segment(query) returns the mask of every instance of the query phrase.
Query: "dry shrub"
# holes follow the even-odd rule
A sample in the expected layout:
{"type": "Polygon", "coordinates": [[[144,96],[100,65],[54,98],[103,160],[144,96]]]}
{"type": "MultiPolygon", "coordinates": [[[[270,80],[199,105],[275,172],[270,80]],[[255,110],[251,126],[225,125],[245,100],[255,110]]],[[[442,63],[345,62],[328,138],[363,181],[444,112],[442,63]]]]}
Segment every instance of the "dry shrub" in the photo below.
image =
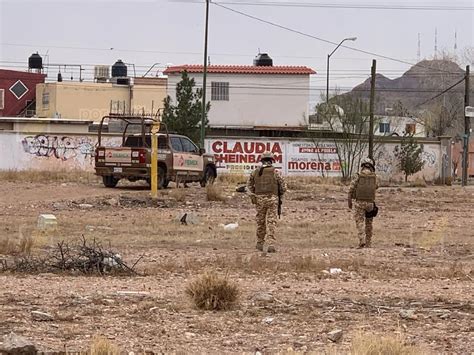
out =
{"type": "Polygon", "coordinates": [[[215,184],[211,184],[213,185],[207,185],[206,188],[206,193],[207,201],[225,201],[226,199],[221,188],[217,185],[215,184]]]}
{"type": "Polygon", "coordinates": [[[32,249],[34,245],[34,240],[31,236],[27,236],[21,235],[21,236],[18,242],[13,241],[11,238],[7,237],[0,239],[0,254],[9,255],[19,255],[17,254],[26,255],[30,255],[32,249]]]}
{"type": "Polygon", "coordinates": [[[94,183],[99,182],[99,178],[95,176],[93,172],[89,172],[77,169],[65,170],[67,169],[53,170],[40,170],[31,169],[27,170],[0,170],[0,180],[14,182],[71,182],[88,183],[92,182],[94,183]]]}
{"type": "Polygon", "coordinates": [[[369,334],[359,334],[354,337],[351,346],[351,354],[354,355],[420,355],[425,353],[418,347],[409,345],[407,346],[402,336],[383,336],[385,337],[369,334]]]}
{"type": "Polygon", "coordinates": [[[177,188],[169,192],[169,196],[178,202],[185,202],[187,194],[184,188],[177,188]]]}
{"type": "Polygon", "coordinates": [[[248,177],[242,174],[220,174],[216,180],[225,185],[231,185],[246,184],[248,177]]]}
{"type": "Polygon", "coordinates": [[[90,355],[119,355],[121,352],[118,346],[117,346],[111,342],[107,339],[101,336],[94,338],[92,343],[90,347],[90,355]]]}
{"type": "Polygon", "coordinates": [[[8,237],[5,237],[0,239],[0,254],[7,255],[11,255],[16,253],[16,246],[14,242],[8,237]]]}
{"type": "Polygon", "coordinates": [[[187,296],[192,300],[198,309],[207,310],[226,310],[231,308],[236,302],[238,298],[239,292],[237,285],[226,278],[228,277],[221,277],[215,272],[207,272],[191,281],[187,286],[185,291],[187,296]]]}
{"type": "Polygon", "coordinates": [[[34,244],[34,239],[30,236],[26,236],[22,235],[19,241],[18,245],[18,249],[19,253],[24,254],[30,254],[34,244]]]}

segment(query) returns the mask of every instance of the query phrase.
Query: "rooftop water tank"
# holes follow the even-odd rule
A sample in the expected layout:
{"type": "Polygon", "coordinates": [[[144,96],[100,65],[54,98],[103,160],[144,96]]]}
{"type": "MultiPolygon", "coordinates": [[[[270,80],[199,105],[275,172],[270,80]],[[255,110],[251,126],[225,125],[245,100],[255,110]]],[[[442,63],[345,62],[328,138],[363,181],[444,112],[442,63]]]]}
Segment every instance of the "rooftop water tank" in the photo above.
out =
{"type": "Polygon", "coordinates": [[[28,62],[29,69],[41,69],[43,68],[42,63],[42,58],[38,53],[34,53],[29,57],[28,62]]]}
{"type": "Polygon", "coordinates": [[[127,77],[127,67],[125,63],[121,60],[119,58],[112,66],[112,77],[127,77]]]}
{"type": "Polygon", "coordinates": [[[259,53],[255,58],[253,62],[253,65],[256,66],[273,66],[273,61],[271,57],[266,53],[259,53]]]}

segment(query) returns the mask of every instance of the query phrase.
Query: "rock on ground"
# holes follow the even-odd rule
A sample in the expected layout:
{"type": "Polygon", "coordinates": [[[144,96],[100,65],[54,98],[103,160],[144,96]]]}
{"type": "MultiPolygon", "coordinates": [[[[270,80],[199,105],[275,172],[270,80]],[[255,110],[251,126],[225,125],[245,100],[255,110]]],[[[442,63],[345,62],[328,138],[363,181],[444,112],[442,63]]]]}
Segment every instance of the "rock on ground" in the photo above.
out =
{"type": "Polygon", "coordinates": [[[12,333],[5,335],[1,344],[0,342],[0,354],[17,355],[30,355],[37,354],[37,350],[35,344],[27,339],[12,332],[12,333]]]}

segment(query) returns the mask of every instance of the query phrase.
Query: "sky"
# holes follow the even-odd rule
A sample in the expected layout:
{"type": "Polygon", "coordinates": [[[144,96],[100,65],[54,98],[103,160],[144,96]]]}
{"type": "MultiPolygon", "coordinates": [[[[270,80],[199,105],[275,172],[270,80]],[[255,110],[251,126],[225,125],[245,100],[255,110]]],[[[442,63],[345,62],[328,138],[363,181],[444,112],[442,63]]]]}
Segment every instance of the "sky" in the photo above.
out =
{"type": "MultiPolygon", "coordinates": [[[[138,76],[155,63],[159,63],[151,73],[155,73],[170,64],[203,64],[205,5],[203,0],[166,1],[162,0],[72,0],[52,1],[0,0],[0,66],[24,70],[29,55],[37,51],[51,64],[82,64],[86,70],[83,75],[90,77],[94,64],[113,64],[117,58],[134,65],[138,76]]],[[[474,45],[474,1],[443,0],[439,1],[316,0],[215,0],[227,7],[336,44],[346,37],[357,37],[357,41],[344,43],[355,48],[410,63],[417,63],[418,33],[421,39],[421,58],[433,58],[436,30],[438,51],[453,52],[456,31],[458,54],[465,48],[474,45]],[[410,9],[389,8],[406,6],[410,9]],[[329,4],[343,8],[325,7],[329,4]],[[435,6],[444,10],[431,10],[435,6]]],[[[324,89],[326,84],[326,57],[336,46],[332,44],[267,24],[220,7],[211,2],[209,18],[209,54],[211,64],[250,64],[258,52],[267,52],[274,59],[274,65],[306,65],[317,71],[311,81],[312,90],[324,89]]],[[[377,59],[377,72],[392,78],[400,76],[411,64],[386,59],[340,47],[330,58],[331,90],[336,86],[344,91],[369,78],[372,59],[377,59]]],[[[63,76],[78,78],[77,68],[62,68],[63,76]]],[[[58,69],[51,66],[47,75],[52,79],[56,76],[58,69]]]]}

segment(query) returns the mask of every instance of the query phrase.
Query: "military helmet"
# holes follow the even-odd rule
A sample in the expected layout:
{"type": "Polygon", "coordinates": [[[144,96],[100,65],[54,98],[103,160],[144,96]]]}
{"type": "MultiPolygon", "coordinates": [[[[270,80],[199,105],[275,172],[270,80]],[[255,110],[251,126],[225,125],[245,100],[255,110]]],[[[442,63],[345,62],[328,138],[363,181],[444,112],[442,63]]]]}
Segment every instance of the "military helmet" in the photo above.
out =
{"type": "Polygon", "coordinates": [[[368,166],[375,170],[375,164],[373,160],[371,158],[367,157],[363,159],[362,159],[361,163],[361,167],[366,166],[368,166]]]}
{"type": "Polygon", "coordinates": [[[265,151],[261,156],[261,157],[262,162],[264,160],[269,160],[274,161],[275,159],[274,155],[273,153],[269,151],[265,151]]]}

